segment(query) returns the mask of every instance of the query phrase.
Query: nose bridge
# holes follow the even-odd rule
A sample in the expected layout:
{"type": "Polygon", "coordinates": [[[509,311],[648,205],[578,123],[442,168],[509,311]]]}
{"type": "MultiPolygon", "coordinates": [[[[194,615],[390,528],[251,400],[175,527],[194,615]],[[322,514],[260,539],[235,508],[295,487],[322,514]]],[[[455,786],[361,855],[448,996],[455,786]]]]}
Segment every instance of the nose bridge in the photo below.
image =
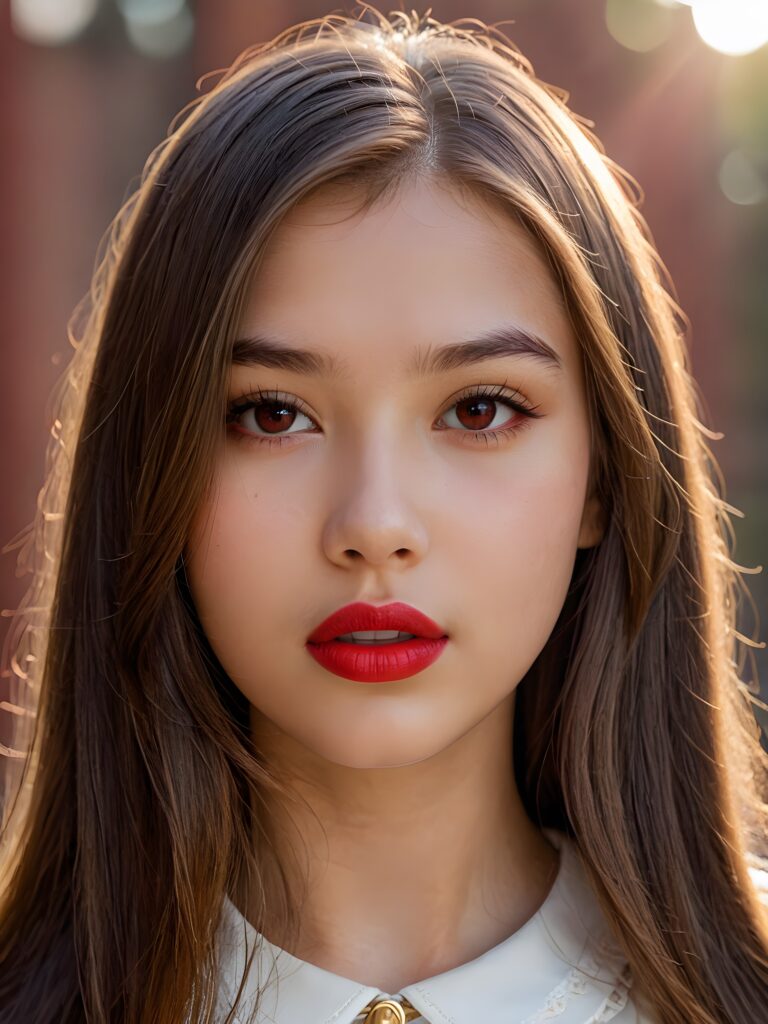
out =
{"type": "Polygon", "coordinates": [[[380,562],[401,551],[419,554],[425,549],[425,527],[419,512],[421,487],[426,478],[423,470],[419,470],[415,443],[409,444],[407,435],[391,410],[381,410],[378,414],[348,433],[337,454],[338,461],[329,513],[325,528],[325,542],[329,555],[337,558],[352,550],[371,561],[380,562]]]}

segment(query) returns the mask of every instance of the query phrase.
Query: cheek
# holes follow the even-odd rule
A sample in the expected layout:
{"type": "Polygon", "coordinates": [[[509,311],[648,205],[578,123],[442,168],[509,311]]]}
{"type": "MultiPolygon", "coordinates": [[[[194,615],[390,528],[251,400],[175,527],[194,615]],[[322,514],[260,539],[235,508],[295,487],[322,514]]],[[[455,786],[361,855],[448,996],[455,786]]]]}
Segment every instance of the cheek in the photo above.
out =
{"type": "Polygon", "coordinates": [[[226,637],[226,648],[247,647],[261,628],[272,631],[276,617],[290,608],[295,612],[300,601],[293,564],[306,566],[308,535],[305,510],[287,500],[284,486],[272,486],[263,478],[250,480],[232,463],[223,468],[211,497],[199,513],[192,526],[187,558],[188,576],[194,601],[204,629],[215,646],[218,639],[226,637]]]}
{"type": "Polygon", "coordinates": [[[557,573],[558,567],[573,560],[577,543],[587,484],[587,467],[581,465],[579,457],[576,453],[573,459],[561,459],[550,464],[543,458],[522,472],[508,495],[509,514],[505,523],[507,533],[528,572],[540,573],[544,577],[557,573]]]}
{"type": "Polygon", "coordinates": [[[545,540],[569,542],[568,529],[578,531],[586,489],[588,470],[588,444],[584,429],[579,423],[564,419],[561,423],[537,424],[519,449],[506,458],[499,458],[495,465],[482,464],[483,460],[467,464],[464,479],[455,482],[454,492],[463,504],[465,518],[471,509],[473,530],[467,530],[468,538],[490,529],[496,536],[503,535],[516,544],[545,540]]]}
{"type": "Polygon", "coordinates": [[[454,535],[445,546],[452,552],[450,571],[454,580],[459,580],[465,598],[473,594],[484,610],[480,623],[485,646],[506,647],[510,644],[530,662],[538,654],[554,626],[565,599],[573,570],[588,479],[588,433],[577,423],[566,430],[563,425],[544,431],[534,427],[538,434],[529,438],[518,459],[500,460],[498,471],[482,474],[456,488],[457,502],[451,521],[454,535]]]}

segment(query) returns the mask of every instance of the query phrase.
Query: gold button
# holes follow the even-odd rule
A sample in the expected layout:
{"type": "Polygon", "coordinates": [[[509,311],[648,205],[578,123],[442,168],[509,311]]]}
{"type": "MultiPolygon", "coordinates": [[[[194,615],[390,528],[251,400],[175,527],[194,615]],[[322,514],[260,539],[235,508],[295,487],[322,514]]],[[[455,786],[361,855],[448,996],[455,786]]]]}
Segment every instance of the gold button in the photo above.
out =
{"type": "Polygon", "coordinates": [[[406,1020],[406,1015],[400,1003],[394,1000],[385,999],[378,1001],[371,1006],[370,1011],[364,1020],[364,1024],[405,1024],[406,1020]]]}

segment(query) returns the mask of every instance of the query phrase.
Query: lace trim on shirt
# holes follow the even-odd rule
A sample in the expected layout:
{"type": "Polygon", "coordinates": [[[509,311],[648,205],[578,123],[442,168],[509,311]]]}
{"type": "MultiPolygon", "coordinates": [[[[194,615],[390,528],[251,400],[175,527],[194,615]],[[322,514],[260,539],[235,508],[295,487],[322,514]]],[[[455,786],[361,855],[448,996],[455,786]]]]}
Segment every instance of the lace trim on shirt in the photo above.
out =
{"type": "MultiPolygon", "coordinates": [[[[549,995],[544,1006],[535,1013],[524,1020],[521,1024],[540,1024],[558,1017],[568,1008],[572,996],[584,993],[588,989],[589,979],[584,971],[596,973],[600,968],[599,963],[588,955],[581,960],[580,968],[573,968],[564,979],[549,995]]],[[[627,1004],[632,983],[632,975],[628,963],[616,978],[611,991],[600,1006],[583,1024],[605,1024],[613,1019],[627,1004]]],[[[355,1022],[364,1020],[365,1014],[360,1014],[355,1018],[355,1022]]],[[[419,1024],[426,1018],[420,1017],[412,1024],[419,1024]]]]}
{"type": "MultiPolygon", "coordinates": [[[[544,1006],[526,1019],[521,1024],[541,1024],[559,1016],[565,1011],[571,1001],[571,997],[586,992],[589,980],[584,971],[597,973],[601,966],[591,957],[586,955],[580,963],[580,967],[571,969],[565,978],[549,995],[544,1006]]],[[[616,979],[612,990],[595,1013],[586,1020],[583,1024],[604,1024],[614,1018],[618,1012],[626,1006],[632,982],[632,976],[630,968],[627,963],[616,979]]]]}

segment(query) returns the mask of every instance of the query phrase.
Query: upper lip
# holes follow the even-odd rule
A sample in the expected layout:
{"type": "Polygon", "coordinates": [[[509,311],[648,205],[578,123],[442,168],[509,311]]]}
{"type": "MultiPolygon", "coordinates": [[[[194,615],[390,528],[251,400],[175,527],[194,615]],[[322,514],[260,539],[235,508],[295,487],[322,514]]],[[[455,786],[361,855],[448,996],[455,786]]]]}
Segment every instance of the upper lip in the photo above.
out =
{"type": "Polygon", "coordinates": [[[408,604],[397,602],[379,607],[362,602],[355,602],[338,609],[325,619],[308,637],[309,642],[318,643],[332,640],[344,634],[360,631],[381,630],[396,630],[413,634],[424,638],[439,639],[446,635],[444,630],[426,615],[408,604]]]}

